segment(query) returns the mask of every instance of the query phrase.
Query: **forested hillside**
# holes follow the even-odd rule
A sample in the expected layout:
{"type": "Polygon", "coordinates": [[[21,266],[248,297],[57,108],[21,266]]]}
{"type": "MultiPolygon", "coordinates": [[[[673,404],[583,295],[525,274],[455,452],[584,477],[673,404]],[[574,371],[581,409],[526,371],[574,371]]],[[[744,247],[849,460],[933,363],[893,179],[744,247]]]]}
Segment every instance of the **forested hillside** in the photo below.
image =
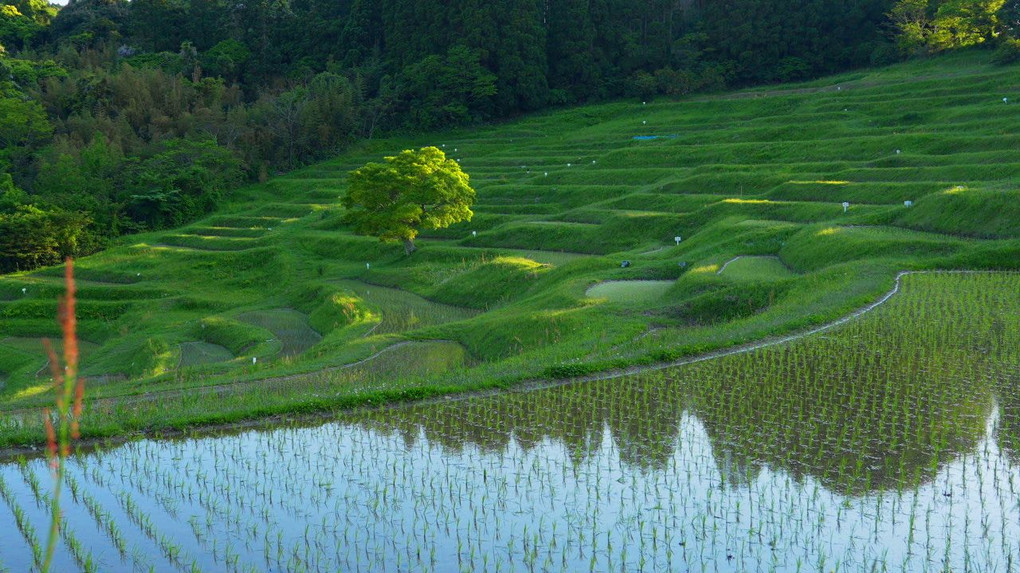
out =
{"type": "Polygon", "coordinates": [[[1003,60],[1015,57],[1020,0],[717,0],[534,0],[425,2],[412,0],[74,0],[63,9],[37,0],[0,2],[0,272],[26,269],[99,250],[109,238],[125,233],[175,227],[210,211],[228,191],[244,183],[336,154],[356,141],[382,133],[425,130],[494,120],[548,107],[623,97],[679,96],[737,85],[796,80],[834,71],[975,44],[998,46],[1003,60]]]}

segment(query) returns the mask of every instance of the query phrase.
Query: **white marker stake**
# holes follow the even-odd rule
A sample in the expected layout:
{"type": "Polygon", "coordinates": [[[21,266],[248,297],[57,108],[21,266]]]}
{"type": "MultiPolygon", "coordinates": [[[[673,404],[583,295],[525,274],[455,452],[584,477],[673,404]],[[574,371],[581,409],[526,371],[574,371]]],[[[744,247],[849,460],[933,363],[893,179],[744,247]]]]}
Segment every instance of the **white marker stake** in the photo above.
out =
{"type": "Polygon", "coordinates": [[[844,213],[846,213],[847,212],[850,205],[850,203],[848,202],[843,202],[842,205],[844,213]]]}
{"type": "Polygon", "coordinates": [[[680,236],[675,236],[674,239],[675,240],[677,247],[682,241],[682,237],[680,236]]]}

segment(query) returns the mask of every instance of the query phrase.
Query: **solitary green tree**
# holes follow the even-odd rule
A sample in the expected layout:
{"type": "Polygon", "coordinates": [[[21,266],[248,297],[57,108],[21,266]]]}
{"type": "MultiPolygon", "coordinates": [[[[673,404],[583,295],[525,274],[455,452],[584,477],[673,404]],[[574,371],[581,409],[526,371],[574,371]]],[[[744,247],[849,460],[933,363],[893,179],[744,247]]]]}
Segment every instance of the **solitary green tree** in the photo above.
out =
{"type": "Polygon", "coordinates": [[[447,159],[442,150],[435,147],[425,147],[419,150],[406,150],[395,156],[385,158],[385,163],[370,163],[350,173],[349,188],[341,203],[347,210],[344,220],[353,225],[357,233],[379,237],[383,241],[402,241],[407,255],[415,251],[414,241],[421,229],[433,230],[471,219],[474,213],[470,210],[475,198],[475,192],[469,185],[469,178],[455,160],[447,159]]]}

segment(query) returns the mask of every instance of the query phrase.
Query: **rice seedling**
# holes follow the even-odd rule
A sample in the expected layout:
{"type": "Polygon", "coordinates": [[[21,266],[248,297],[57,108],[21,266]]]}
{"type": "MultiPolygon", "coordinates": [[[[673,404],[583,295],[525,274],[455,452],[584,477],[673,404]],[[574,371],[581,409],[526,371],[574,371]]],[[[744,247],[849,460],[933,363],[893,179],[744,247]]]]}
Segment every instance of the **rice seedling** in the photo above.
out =
{"type": "Polygon", "coordinates": [[[308,325],[308,317],[292,309],[274,309],[263,311],[254,311],[242,314],[238,318],[242,321],[264,328],[272,332],[281,345],[281,352],[283,356],[290,356],[298,354],[313,346],[322,339],[321,335],[308,325]]]}
{"type": "Polygon", "coordinates": [[[24,511],[16,501],[6,481],[0,478],[0,495],[11,512],[13,516],[16,528],[30,548],[33,564],[40,568],[44,559],[43,548],[37,536],[35,528],[27,519],[24,511]]]}

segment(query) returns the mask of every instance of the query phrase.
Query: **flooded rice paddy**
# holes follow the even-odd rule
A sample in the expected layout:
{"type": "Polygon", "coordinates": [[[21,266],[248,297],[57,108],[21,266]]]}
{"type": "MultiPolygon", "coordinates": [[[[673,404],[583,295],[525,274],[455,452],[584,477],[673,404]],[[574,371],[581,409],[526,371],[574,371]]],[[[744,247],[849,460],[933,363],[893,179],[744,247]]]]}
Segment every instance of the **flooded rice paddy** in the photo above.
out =
{"type": "MultiPolygon", "coordinates": [[[[65,530],[55,570],[483,571],[1017,571],[1020,564],[1020,279],[1017,275],[961,274],[905,276],[902,292],[877,310],[836,330],[748,353],[635,377],[344,415],[332,423],[172,441],[138,441],[73,458],[65,499],[65,530]]],[[[51,481],[45,461],[34,459],[0,465],[0,569],[30,569],[44,539],[51,481]]]]}

